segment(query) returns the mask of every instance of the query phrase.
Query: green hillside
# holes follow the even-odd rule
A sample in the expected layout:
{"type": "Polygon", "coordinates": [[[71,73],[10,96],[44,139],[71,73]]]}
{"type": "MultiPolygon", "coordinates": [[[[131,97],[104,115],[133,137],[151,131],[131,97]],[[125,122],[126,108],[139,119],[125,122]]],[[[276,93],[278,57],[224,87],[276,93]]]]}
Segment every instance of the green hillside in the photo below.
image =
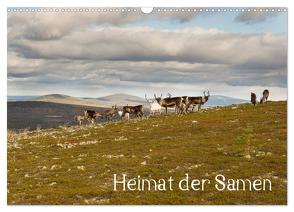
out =
{"type": "Polygon", "coordinates": [[[174,114],[157,116],[135,120],[114,122],[109,124],[84,127],[71,127],[19,133],[8,131],[8,204],[287,204],[287,102],[270,102],[266,105],[253,106],[248,104],[209,109],[180,116],[174,114]],[[177,189],[170,191],[113,191],[113,174],[125,174],[129,177],[137,177],[158,179],[172,176],[176,180],[181,178],[187,173],[193,178],[212,178],[219,173],[228,178],[248,178],[252,179],[265,178],[272,180],[272,191],[215,191],[213,185],[204,191],[181,191],[177,189]]]}

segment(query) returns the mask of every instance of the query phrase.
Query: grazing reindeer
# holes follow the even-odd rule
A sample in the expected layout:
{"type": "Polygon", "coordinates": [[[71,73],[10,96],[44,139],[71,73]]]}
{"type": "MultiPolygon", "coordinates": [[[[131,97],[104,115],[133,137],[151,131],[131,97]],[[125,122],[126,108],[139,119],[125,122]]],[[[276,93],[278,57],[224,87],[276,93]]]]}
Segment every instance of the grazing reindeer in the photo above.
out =
{"type": "Polygon", "coordinates": [[[146,100],[149,105],[151,114],[153,115],[157,112],[161,114],[161,107],[158,103],[157,101],[148,99],[146,94],[145,93],[145,98],[146,100]]]}
{"type": "Polygon", "coordinates": [[[130,115],[128,114],[133,114],[137,117],[143,117],[144,114],[143,109],[143,105],[130,106],[128,105],[123,107],[123,111],[122,116],[125,117],[130,115]]]}
{"type": "Polygon", "coordinates": [[[112,118],[118,111],[117,105],[113,105],[115,106],[112,106],[112,108],[107,110],[103,112],[103,114],[107,120],[113,119],[112,118]]]}
{"type": "Polygon", "coordinates": [[[160,97],[156,97],[155,93],[154,95],[156,101],[157,101],[160,106],[165,108],[166,113],[167,115],[167,108],[170,107],[176,107],[176,113],[181,111],[180,110],[180,109],[182,101],[182,97],[170,97],[162,99],[162,93],[160,97]]]}
{"type": "Polygon", "coordinates": [[[260,104],[267,103],[268,95],[269,97],[269,90],[266,89],[263,91],[263,95],[261,99],[260,100],[260,104]]]}
{"type": "Polygon", "coordinates": [[[251,102],[255,107],[256,103],[256,94],[251,92],[251,102]]]}
{"type": "Polygon", "coordinates": [[[86,120],[87,120],[93,124],[95,123],[96,119],[97,118],[102,116],[100,113],[92,110],[85,110],[84,112],[84,116],[86,120]]]}
{"type": "Polygon", "coordinates": [[[81,125],[82,125],[84,121],[88,120],[84,117],[86,116],[79,115],[75,115],[77,116],[74,116],[74,120],[78,122],[80,126],[81,125]]]}
{"type": "Polygon", "coordinates": [[[198,112],[201,108],[201,105],[203,105],[208,101],[210,96],[210,92],[208,90],[206,95],[206,91],[204,91],[203,94],[204,94],[203,96],[191,97],[187,97],[186,100],[186,113],[191,105],[192,105],[192,113],[194,110],[195,106],[199,105],[198,106],[198,112]]]}

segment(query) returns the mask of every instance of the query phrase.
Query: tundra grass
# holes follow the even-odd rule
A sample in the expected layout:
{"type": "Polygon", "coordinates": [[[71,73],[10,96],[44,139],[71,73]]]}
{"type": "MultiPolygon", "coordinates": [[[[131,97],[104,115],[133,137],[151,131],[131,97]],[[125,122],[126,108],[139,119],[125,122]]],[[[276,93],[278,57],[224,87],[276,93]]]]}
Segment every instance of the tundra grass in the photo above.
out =
{"type": "Polygon", "coordinates": [[[114,122],[103,125],[51,129],[18,133],[8,131],[8,204],[141,204],[275,204],[287,204],[287,102],[282,101],[254,106],[247,104],[210,109],[179,116],[175,114],[153,116],[148,118],[114,122]],[[272,180],[272,191],[216,191],[212,186],[203,191],[181,191],[177,189],[170,191],[113,191],[113,174],[125,174],[129,177],[137,177],[157,179],[172,176],[175,180],[183,177],[187,172],[191,178],[212,178],[218,174],[222,174],[227,178],[249,179],[266,178],[272,180]]]}

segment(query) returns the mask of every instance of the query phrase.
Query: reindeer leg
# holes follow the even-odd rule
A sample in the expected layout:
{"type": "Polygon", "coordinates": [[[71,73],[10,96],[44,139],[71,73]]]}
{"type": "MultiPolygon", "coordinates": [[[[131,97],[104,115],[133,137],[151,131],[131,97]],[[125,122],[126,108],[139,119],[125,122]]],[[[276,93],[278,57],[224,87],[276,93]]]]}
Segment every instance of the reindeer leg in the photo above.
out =
{"type": "Polygon", "coordinates": [[[187,113],[190,105],[188,103],[186,106],[186,113],[187,113]]]}

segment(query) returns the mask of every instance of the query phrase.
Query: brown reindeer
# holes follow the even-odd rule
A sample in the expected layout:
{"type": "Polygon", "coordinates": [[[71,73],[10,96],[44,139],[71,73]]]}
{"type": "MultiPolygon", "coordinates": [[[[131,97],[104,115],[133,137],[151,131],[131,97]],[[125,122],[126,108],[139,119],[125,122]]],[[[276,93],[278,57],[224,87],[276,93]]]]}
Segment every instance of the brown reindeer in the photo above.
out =
{"type": "Polygon", "coordinates": [[[267,103],[267,100],[269,96],[269,90],[265,89],[263,92],[263,95],[261,99],[260,100],[260,104],[267,103]]]}
{"type": "Polygon", "coordinates": [[[103,114],[104,117],[108,120],[112,119],[113,117],[118,111],[117,105],[113,105],[115,106],[112,106],[112,108],[104,111],[103,114]]]}
{"type": "Polygon", "coordinates": [[[84,116],[85,120],[89,120],[87,121],[93,123],[91,124],[95,123],[96,119],[97,118],[102,116],[100,113],[93,110],[85,110],[84,112],[84,116]]]}
{"type": "Polygon", "coordinates": [[[144,115],[143,109],[143,105],[130,106],[128,105],[126,106],[124,106],[123,109],[122,117],[126,117],[126,115],[129,116],[129,114],[133,114],[137,117],[143,117],[144,115]]]}
{"type": "Polygon", "coordinates": [[[208,90],[206,95],[206,91],[204,91],[203,94],[204,94],[203,96],[189,97],[186,98],[186,110],[187,112],[189,108],[192,104],[192,111],[194,111],[195,106],[199,105],[198,106],[198,110],[202,109],[201,108],[201,105],[203,105],[208,101],[210,96],[210,92],[208,90]]]}
{"type": "Polygon", "coordinates": [[[154,93],[154,96],[156,100],[160,106],[165,108],[166,112],[167,115],[167,108],[170,107],[175,107],[176,113],[180,113],[180,110],[182,101],[182,97],[171,97],[171,96],[167,98],[162,99],[162,93],[160,97],[157,97],[154,93]]]}
{"type": "Polygon", "coordinates": [[[256,94],[251,92],[251,102],[255,107],[256,103],[256,94]]]}

